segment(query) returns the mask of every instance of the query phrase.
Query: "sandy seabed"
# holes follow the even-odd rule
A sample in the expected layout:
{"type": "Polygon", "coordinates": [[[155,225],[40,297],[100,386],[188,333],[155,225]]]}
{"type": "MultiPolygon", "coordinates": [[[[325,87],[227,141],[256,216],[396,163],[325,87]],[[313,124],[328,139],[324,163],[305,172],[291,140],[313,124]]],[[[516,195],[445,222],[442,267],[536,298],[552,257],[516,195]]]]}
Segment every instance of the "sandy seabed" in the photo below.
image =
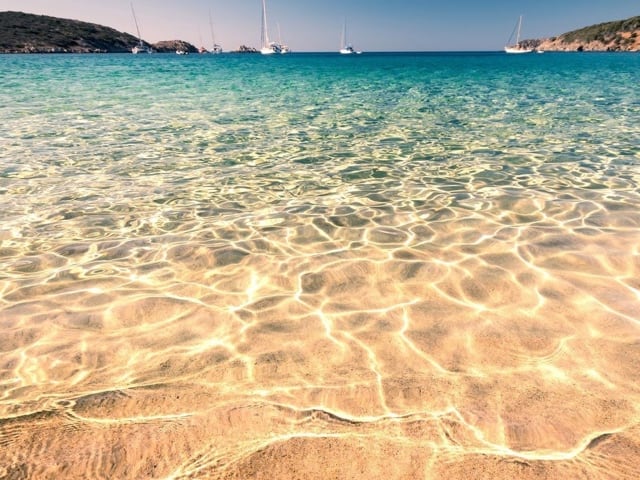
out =
{"type": "Polygon", "coordinates": [[[358,208],[302,209],[227,225],[213,235],[196,227],[193,233],[122,241],[82,242],[51,246],[52,254],[17,255],[3,283],[2,337],[0,341],[0,479],[37,478],[392,479],[479,478],[543,478],[636,479],[640,472],[638,277],[638,215],[620,204],[607,215],[571,221],[575,212],[522,200],[510,204],[506,197],[496,200],[507,219],[523,214],[538,220],[525,228],[479,218],[470,210],[394,211],[383,204],[358,208]]]}
{"type": "Polygon", "coordinates": [[[640,159],[635,57],[538,55],[518,60],[494,55],[356,56],[358,64],[337,56],[286,56],[275,66],[264,58],[174,56],[10,57],[2,111],[5,131],[0,156],[0,479],[220,479],[311,480],[640,479],[640,159]]]}

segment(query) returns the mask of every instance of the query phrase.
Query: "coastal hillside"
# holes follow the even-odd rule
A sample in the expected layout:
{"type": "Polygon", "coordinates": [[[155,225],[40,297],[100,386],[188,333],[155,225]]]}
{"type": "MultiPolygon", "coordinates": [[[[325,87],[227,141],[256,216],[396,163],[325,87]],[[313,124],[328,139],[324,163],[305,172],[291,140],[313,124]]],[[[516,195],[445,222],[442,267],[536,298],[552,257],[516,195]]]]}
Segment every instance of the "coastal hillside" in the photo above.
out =
{"type": "Polygon", "coordinates": [[[0,53],[70,53],[129,52],[138,42],[136,37],[105,26],[74,20],[63,19],[49,16],[29,14],[20,12],[5,11],[0,13],[0,53]]]}
{"type": "Polygon", "coordinates": [[[640,51],[640,15],[624,20],[608,22],[590,26],[566,33],[556,37],[534,41],[526,41],[522,44],[530,43],[536,48],[548,51],[640,51]]]}

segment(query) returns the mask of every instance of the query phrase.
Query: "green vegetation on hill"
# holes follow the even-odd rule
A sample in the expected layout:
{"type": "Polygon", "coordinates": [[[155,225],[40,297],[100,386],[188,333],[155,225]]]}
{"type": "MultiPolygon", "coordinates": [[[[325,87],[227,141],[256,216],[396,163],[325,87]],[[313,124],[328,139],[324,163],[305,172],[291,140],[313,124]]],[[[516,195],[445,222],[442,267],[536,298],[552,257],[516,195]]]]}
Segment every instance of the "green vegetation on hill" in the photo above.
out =
{"type": "Polygon", "coordinates": [[[623,20],[613,21],[593,25],[572,31],[551,38],[530,40],[524,41],[533,48],[542,50],[555,51],[629,52],[640,51],[640,15],[623,20]]]}
{"type": "Polygon", "coordinates": [[[51,52],[72,52],[77,53],[100,52],[129,52],[138,42],[137,38],[129,34],[120,32],[112,28],[90,23],[47,16],[6,11],[0,13],[0,52],[8,53],[51,52]]]}
{"type": "Polygon", "coordinates": [[[625,20],[608,22],[590,26],[566,33],[561,36],[564,41],[569,43],[578,42],[586,43],[596,41],[607,43],[615,39],[617,35],[623,32],[634,32],[640,29],[640,16],[636,16],[625,20]]]}

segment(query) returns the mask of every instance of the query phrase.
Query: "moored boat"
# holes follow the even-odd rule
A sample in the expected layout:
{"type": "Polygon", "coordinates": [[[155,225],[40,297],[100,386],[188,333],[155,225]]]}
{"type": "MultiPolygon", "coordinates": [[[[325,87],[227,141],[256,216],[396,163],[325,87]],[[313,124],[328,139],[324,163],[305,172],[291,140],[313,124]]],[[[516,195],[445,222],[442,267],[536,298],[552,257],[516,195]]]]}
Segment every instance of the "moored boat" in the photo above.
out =
{"type": "Polygon", "coordinates": [[[261,38],[261,48],[260,52],[264,55],[270,55],[274,54],[281,53],[281,45],[276,42],[270,41],[268,31],[268,26],[266,8],[266,0],[262,0],[262,15],[261,38]]]}
{"type": "Polygon", "coordinates": [[[513,37],[514,32],[517,30],[516,38],[516,42],[514,44],[510,44],[504,47],[505,52],[509,54],[517,54],[532,53],[534,50],[531,48],[526,47],[520,44],[520,37],[522,21],[522,15],[521,15],[518,22],[516,27],[512,33],[509,42],[510,42],[513,37]]]}
{"type": "Polygon", "coordinates": [[[138,23],[134,8],[131,1],[131,8],[138,37],[138,45],[134,46],[131,50],[132,54],[147,53],[153,53],[153,49],[145,44],[142,40],[138,23]]]}
{"type": "Polygon", "coordinates": [[[212,48],[209,53],[215,54],[219,54],[223,52],[223,50],[222,46],[217,43],[216,42],[214,32],[213,23],[211,13],[211,11],[209,11],[209,19],[211,35],[212,44],[212,48]]]}
{"type": "Polygon", "coordinates": [[[347,38],[347,30],[346,19],[343,26],[342,34],[339,53],[345,55],[354,54],[358,54],[363,53],[360,51],[356,51],[351,44],[348,43],[347,38]]]}

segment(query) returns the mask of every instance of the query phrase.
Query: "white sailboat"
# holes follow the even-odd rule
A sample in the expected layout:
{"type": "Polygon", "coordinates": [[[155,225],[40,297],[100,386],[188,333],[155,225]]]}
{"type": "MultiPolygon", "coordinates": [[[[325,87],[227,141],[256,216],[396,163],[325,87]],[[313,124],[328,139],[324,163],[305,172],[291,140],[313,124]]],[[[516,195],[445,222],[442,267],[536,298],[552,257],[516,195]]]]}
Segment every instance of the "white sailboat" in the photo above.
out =
{"type": "Polygon", "coordinates": [[[140,33],[139,27],[132,1],[131,4],[131,8],[136,28],[138,37],[138,45],[134,46],[131,50],[133,54],[146,53],[152,53],[153,51],[151,48],[146,46],[142,40],[140,33]]]}
{"type": "Polygon", "coordinates": [[[278,29],[278,43],[280,47],[280,53],[282,54],[286,54],[291,52],[289,46],[282,43],[280,28],[280,24],[277,25],[278,29]]]}
{"type": "MultiPolygon", "coordinates": [[[[533,48],[525,48],[520,45],[520,37],[522,21],[522,15],[520,15],[519,20],[517,24],[517,28],[516,43],[514,44],[508,45],[504,47],[505,52],[509,54],[518,54],[529,53],[533,52],[533,48]]],[[[510,42],[513,37],[513,31],[509,40],[510,42]]]]}
{"type": "Polygon", "coordinates": [[[209,11],[209,19],[210,27],[212,42],[212,49],[209,53],[215,54],[219,54],[223,52],[222,46],[216,43],[214,33],[213,23],[211,13],[211,11],[209,11]]]}
{"type": "Polygon", "coordinates": [[[266,55],[281,53],[281,46],[276,42],[271,42],[269,39],[268,30],[268,26],[266,10],[266,0],[262,0],[262,15],[261,38],[261,54],[266,55]]]}
{"type": "Polygon", "coordinates": [[[358,54],[363,53],[359,51],[355,51],[352,45],[347,42],[347,29],[346,20],[345,20],[342,33],[339,53],[347,55],[350,54],[358,54]]]}

